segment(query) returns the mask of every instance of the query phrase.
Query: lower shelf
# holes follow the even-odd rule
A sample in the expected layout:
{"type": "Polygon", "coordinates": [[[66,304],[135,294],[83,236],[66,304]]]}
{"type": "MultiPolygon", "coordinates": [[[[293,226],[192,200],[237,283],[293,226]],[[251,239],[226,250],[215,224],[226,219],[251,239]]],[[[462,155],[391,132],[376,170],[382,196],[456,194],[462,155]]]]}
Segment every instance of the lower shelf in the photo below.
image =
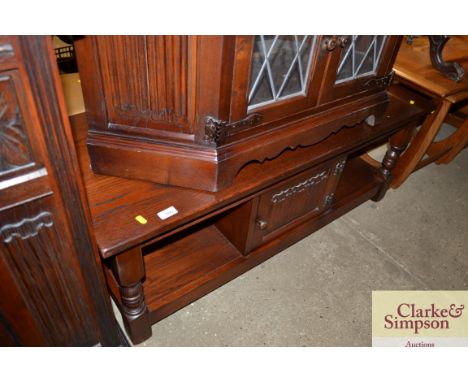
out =
{"type": "MultiPolygon", "coordinates": [[[[162,309],[171,311],[175,308],[171,304],[182,299],[200,288],[222,276],[227,270],[235,266],[243,257],[230,241],[224,237],[214,224],[207,223],[202,226],[197,226],[189,231],[183,231],[166,241],[157,243],[157,249],[144,255],[146,278],[143,284],[145,295],[145,300],[150,312],[158,312],[162,309]]],[[[144,253],[152,249],[146,247],[144,253]]],[[[157,318],[163,318],[158,313],[157,318]]]]}
{"type": "MultiPolygon", "coordinates": [[[[264,244],[247,255],[242,255],[239,251],[215,226],[216,218],[187,229],[143,249],[146,277],[143,283],[146,304],[150,314],[150,320],[153,324],[231,280],[329,223],[375,195],[381,185],[373,168],[361,159],[355,157],[347,163],[335,194],[334,204],[322,214],[305,219],[299,219],[288,229],[264,244]]],[[[115,283],[110,290],[117,292],[115,281],[110,274],[107,282],[115,283]]]]}

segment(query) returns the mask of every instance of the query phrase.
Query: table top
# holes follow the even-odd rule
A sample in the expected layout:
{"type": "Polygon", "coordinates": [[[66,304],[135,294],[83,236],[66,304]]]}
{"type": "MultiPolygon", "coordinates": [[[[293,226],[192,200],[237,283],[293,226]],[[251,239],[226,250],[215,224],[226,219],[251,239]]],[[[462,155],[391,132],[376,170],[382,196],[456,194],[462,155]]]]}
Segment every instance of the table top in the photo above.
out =
{"type": "Polygon", "coordinates": [[[220,209],[229,207],[253,197],[266,187],[312,166],[348,151],[352,148],[356,150],[374,140],[380,139],[384,133],[389,134],[406,121],[423,116],[422,110],[391,95],[385,110],[385,122],[373,128],[364,123],[352,128],[345,128],[320,143],[309,147],[286,150],[278,158],[261,163],[255,162],[248,165],[238,174],[233,185],[219,192],[212,192],[162,185],[149,182],[95,174],[92,172],[86,147],[87,123],[85,114],[73,115],[70,120],[89,203],[96,240],[102,257],[106,258],[117,254],[155,238],[161,238],[191,224],[195,224],[202,219],[208,218],[210,214],[219,213],[220,209]],[[178,212],[163,220],[156,214],[173,206],[178,212]],[[137,216],[142,216],[145,220],[139,219],[143,224],[138,221],[137,216]]]}
{"type": "Polygon", "coordinates": [[[465,76],[464,80],[458,83],[446,77],[434,68],[431,63],[429,52],[430,49],[428,37],[421,37],[414,39],[411,45],[407,44],[406,39],[403,39],[394,65],[394,69],[397,76],[428,95],[444,98],[449,96],[451,102],[458,102],[464,99],[468,99],[468,36],[453,36],[447,42],[443,50],[442,56],[445,61],[453,61],[457,62],[464,67],[465,72],[465,76]]]}

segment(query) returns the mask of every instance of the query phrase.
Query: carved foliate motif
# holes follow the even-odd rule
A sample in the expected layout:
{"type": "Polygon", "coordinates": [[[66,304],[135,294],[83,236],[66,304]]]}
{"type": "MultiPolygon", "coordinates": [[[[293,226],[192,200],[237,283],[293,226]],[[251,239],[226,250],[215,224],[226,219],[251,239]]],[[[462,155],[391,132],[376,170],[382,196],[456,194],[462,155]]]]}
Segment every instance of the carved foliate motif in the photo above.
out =
{"type": "Polygon", "coordinates": [[[14,88],[13,82],[10,76],[2,76],[0,79],[0,174],[26,165],[32,162],[32,155],[29,144],[28,136],[26,135],[24,123],[21,114],[14,88]]]}

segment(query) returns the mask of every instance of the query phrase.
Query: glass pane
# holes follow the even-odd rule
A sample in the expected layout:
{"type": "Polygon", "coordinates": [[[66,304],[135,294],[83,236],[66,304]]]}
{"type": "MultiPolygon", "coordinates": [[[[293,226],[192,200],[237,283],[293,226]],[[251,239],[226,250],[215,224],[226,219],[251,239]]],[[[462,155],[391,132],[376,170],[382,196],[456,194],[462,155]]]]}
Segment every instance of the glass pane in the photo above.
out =
{"type": "Polygon", "coordinates": [[[343,51],[337,73],[336,82],[337,83],[353,80],[362,76],[374,74],[375,73],[379,63],[382,49],[386,38],[386,36],[367,35],[354,35],[349,38],[350,43],[343,51]]]}
{"type": "Polygon", "coordinates": [[[312,45],[314,41],[315,43],[315,39],[311,38],[311,36],[298,36],[298,41],[299,47],[302,43],[303,47],[301,51],[301,63],[302,73],[304,74],[310,67],[310,65],[312,57],[312,45]]]}
{"type": "Polygon", "coordinates": [[[279,90],[286,78],[287,71],[291,66],[294,58],[296,54],[295,42],[293,36],[280,36],[277,41],[273,49],[269,58],[270,66],[274,84],[275,89],[279,90]]]}
{"type": "Polygon", "coordinates": [[[355,71],[356,75],[361,75],[373,72],[374,52],[374,48],[375,40],[374,36],[357,36],[355,43],[355,58],[356,66],[355,71]]]}
{"type": "Polygon", "coordinates": [[[260,35],[255,37],[251,67],[249,97],[249,108],[257,107],[264,104],[274,102],[290,96],[304,94],[311,65],[312,55],[316,40],[316,36],[306,36],[284,35],[268,36],[260,35]]]}
{"type": "Polygon", "coordinates": [[[292,69],[285,78],[285,82],[280,89],[279,96],[286,96],[296,94],[301,92],[302,88],[299,68],[299,64],[296,62],[292,67],[292,69]]]}
{"type": "Polygon", "coordinates": [[[263,50],[261,47],[261,42],[259,39],[255,39],[253,51],[252,56],[251,69],[250,84],[250,88],[252,88],[255,80],[256,80],[259,75],[260,70],[264,61],[263,50]]]}
{"type": "Polygon", "coordinates": [[[263,73],[257,85],[253,94],[252,93],[252,98],[251,103],[256,104],[267,102],[273,99],[274,99],[271,88],[266,71],[263,71],[263,73]]]}

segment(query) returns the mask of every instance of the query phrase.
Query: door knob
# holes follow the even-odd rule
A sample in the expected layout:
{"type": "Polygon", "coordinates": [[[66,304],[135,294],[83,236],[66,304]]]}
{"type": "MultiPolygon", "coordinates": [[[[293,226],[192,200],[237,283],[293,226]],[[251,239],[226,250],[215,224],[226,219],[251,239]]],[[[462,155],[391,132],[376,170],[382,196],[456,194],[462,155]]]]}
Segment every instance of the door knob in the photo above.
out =
{"type": "Polygon", "coordinates": [[[329,51],[333,51],[336,48],[337,44],[337,40],[335,37],[332,37],[324,39],[322,45],[323,49],[325,49],[329,51]]]}
{"type": "Polygon", "coordinates": [[[261,230],[262,230],[266,229],[267,225],[268,225],[266,221],[261,219],[257,219],[256,222],[257,227],[261,230]]]}

